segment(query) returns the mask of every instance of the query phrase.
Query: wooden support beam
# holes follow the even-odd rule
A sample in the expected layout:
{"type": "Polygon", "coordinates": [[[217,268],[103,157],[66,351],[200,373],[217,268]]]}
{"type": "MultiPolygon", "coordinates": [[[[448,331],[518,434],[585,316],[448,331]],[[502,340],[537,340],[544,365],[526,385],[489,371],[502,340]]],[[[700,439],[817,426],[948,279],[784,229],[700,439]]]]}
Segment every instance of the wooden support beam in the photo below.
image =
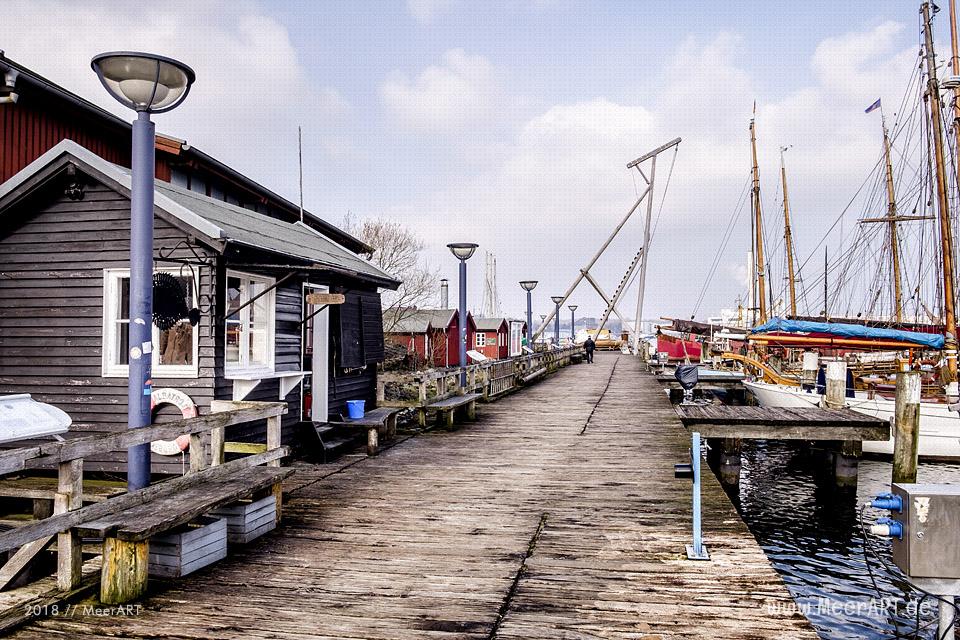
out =
{"type": "MultiPolygon", "coordinates": [[[[281,446],[282,426],[282,421],[279,415],[267,419],[267,424],[266,443],[268,451],[278,450],[281,446]]],[[[276,501],[276,523],[279,524],[282,518],[282,482],[277,482],[272,487],[272,492],[276,501]]],[[[281,463],[280,457],[267,463],[268,466],[279,467],[281,463]]]]}
{"type": "Polygon", "coordinates": [[[28,543],[21,547],[0,569],[0,589],[4,588],[20,574],[36,557],[40,553],[52,542],[54,536],[47,536],[28,543]]]}
{"type": "Polygon", "coordinates": [[[122,604],[139,599],[146,594],[148,582],[148,569],[149,545],[148,541],[132,542],[109,537],[104,540],[101,579],[100,601],[105,604],[122,604]]]}
{"type": "MultiPolygon", "coordinates": [[[[64,591],[78,587],[82,577],[82,540],[71,529],[57,534],[57,586],[64,591]]],[[[54,503],[54,514],[62,514],[82,509],[83,475],[83,460],[79,459],[61,463],[58,467],[58,488],[54,503]]]]}

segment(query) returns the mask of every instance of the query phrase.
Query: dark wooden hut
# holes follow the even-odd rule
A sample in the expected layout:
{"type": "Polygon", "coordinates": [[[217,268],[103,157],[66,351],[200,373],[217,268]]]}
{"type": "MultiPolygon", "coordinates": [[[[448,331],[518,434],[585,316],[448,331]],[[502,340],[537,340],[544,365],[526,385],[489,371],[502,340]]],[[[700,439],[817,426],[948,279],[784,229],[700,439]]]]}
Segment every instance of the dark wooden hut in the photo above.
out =
{"type": "MultiPolygon", "coordinates": [[[[184,393],[202,414],[214,399],[286,400],[291,408],[284,420],[284,440],[296,443],[303,427],[343,412],[346,399],[375,400],[376,365],[384,356],[379,287],[396,288],[399,283],[359,255],[309,224],[290,222],[158,180],[155,189],[155,272],[171,274],[184,289],[189,304],[202,310],[198,325],[183,321],[166,331],[153,330],[153,389],[184,393]],[[323,291],[345,294],[345,302],[305,320],[312,312],[304,296],[323,291]]],[[[130,345],[125,344],[127,270],[129,266],[130,172],[70,140],[63,140],[0,186],[0,394],[29,393],[64,410],[74,418],[71,435],[126,429],[126,368],[130,345]]],[[[154,456],[155,471],[180,469],[180,456],[154,456]]],[[[123,459],[107,455],[90,466],[107,470],[123,470],[123,459]]],[[[157,421],[180,416],[179,409],[160,407],[157,421]]],[[[245,437],[262,438],[255,426],[245,437]]]]}

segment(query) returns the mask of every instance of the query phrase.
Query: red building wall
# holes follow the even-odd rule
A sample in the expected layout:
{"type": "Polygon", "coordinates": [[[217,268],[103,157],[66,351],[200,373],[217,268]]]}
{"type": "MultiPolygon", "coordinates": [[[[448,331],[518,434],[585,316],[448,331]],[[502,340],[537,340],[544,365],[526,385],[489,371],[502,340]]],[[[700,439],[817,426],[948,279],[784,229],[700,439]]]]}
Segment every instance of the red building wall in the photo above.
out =
{"type": "MultiPolygon", "coordinates": [[[[87,116],[79,109],[66,101],[47,94],[42,100],[27,88],[16,103],[0,104],[0,183],[4,182],[37,158],[64,139],[69,138],[105,159],[125,167],[130,167],[131,141],[131,131],[118,124],[114,127],[106,120],[87,116]]],[[[170,168],[164,153],[158,149],[156,164],[156,178],[166,181],[170,181],[170,168]]]]}

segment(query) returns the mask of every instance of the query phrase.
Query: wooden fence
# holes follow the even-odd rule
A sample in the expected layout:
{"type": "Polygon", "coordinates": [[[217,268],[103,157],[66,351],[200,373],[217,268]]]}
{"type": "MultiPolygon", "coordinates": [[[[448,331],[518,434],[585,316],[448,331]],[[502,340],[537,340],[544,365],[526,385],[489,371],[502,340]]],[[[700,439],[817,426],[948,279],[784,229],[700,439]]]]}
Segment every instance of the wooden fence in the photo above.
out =
{"type": "MultiPolygon", "coordinates": [[[[81,541],[76,532],[78,525],[116,514],[135,506],[163,500],[209,483],[219,486],[239,472],[260,465],[279,466],[281,457],[289,455],[289,449],[280,445],[281,416],[287,412],[287,404],[272,402],[219,402],[211,414],[164,424],[71,439],[0,452],[0,476],[52,465],[58,469],[58,478],[51,481],[50,488],[39,493],[35,487],[21,496],[36,500],[53,499],[53,514],[0,533],[0,552],[17,550],[0,569],[0,582],[7,584],[55,540],[57,557],[57,587],[62,590],[71,590],[79,585],[81,578],[81,541]],[[88,504],[84,497],[83,458],[109,451],[119,451],[158,440],[172,440],[182,435],[189,435],[189,470],[182,476],[164,480],[133,492],[118,491],[116,495],[88,504]],[[266,419],[267,423],[267,443],[251,454],[225,463],[224,452],[238,451],[224,438],[227,427],[266,419]]],[[[16,480],[5,479],[0,482],[10,485],[3,495],[16,496],[16,480]]],[[[276,484],[274,491],[279,507],[280,487],[276,484]]]]}
{"type": "Polygon", "coordinates": [[[466,367],[467,383],[465,388],[459,387],[460,367],[439,368],[401,374],[383,373],[378,377],[377,390],[378,404],[416,408],[422,408],[434,402],[463,393],[479,393],[488,401],[513,391],[567,365],[584,352],[581,345],[561,349],[547,350],[503,359],[471,364],[466,367]],[[417,388],[417,400],[396,402],[387,399],[385,388],[388,383],[412,384],[417,388]]]}

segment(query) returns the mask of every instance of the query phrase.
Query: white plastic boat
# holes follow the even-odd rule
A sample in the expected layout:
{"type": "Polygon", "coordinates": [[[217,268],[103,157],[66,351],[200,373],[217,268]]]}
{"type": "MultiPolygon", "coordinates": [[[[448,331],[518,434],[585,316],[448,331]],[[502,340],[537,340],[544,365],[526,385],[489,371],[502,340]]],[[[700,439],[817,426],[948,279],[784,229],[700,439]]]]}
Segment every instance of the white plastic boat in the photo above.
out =
{"type": "MultiPolygon", "coordinates": [[[[950,411],[946,403],[920,402],[920,423],[919,456],[926,458],[949,459],[960,461],[960,414],[950,411]]],[[[755,381],[744,381],[743,385],[756,399],[761,407],[803,407],[820,406],[822,394],[804,391],[800,388],[755,381]]],[[[885,420],[890,420],[895,414],[895,401],[876,396],[870,400],[865,392],[857,391],[855,398],[848,398],[847,406],[856,411],[885,420]]],[[[887,441],[863,441],[864,452],[888,455],[893,455],[894,442],[892,437],[887,441]]]]}

